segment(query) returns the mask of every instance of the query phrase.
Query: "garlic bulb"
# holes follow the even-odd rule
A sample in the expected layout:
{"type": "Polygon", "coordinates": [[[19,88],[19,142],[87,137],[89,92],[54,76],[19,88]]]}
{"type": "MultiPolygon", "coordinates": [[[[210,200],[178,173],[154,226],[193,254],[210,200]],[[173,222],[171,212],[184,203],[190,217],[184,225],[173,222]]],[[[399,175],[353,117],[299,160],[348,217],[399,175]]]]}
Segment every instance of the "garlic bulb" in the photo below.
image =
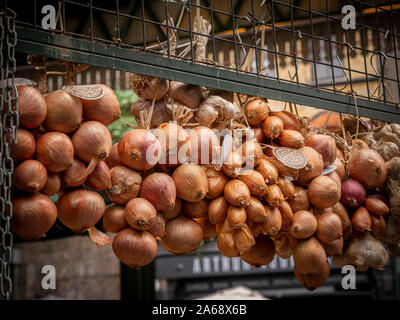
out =
{"type": "Polygon", "coordinates": [[[239,110],[230,102],[216,95],[208,97],[201,103],[197,112],[196,119],[200,126],[212,127],[213,124],[224,122],[235,118],[239,114],[239,110]]]}

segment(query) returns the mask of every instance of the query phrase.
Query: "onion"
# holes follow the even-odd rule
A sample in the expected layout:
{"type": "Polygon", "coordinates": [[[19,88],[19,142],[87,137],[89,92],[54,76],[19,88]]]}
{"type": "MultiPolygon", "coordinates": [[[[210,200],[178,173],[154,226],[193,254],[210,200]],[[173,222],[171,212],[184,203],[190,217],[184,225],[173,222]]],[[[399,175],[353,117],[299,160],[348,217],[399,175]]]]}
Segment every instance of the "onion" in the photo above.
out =
{"type": "Polygon", "coordinates": [[[112,147],[110,153],[107,157],[104,158],[104,161],[110,169],[118,165],[123,165],[121,161],[119,160],[118,143],[115,143],[112,147]]]}
{"type": "Polygon", "coordinates": [[[304,147],[305,143],[305,141],[303,136],[299,131],[287,129],[283,130],[279,138],[279,144],[284,147],[293,148],[298,149],[304,147]]]}
{"type": "Polygon", "coordinates": [[[305,273],[307,274],[320,272],[324,267],[327,259],[325,251],[323,247],[319,241],[315,237],[311,237],[311,238],[301,241],[297,244],[293,252],[293,256],[296,270],[300,273],[305,273]]]}
{"type": "Polygon", "coordinates": [[[244,106],[244,113],[246,117],[248,122],[251,126],[255,126],[260,124],[268,117],[269,109],[268,104],[263,100],[258,98],[250,101],[244,106]]]}
{"type": "Polygon", "coordinates": [[[218,248],[222,255],[229,258],[235,257],[239,256],[239,252],[236,247],[234,240],[233,235],[231,231],[227,231],[229,232],[222,232],[218,234],[217,240],[217,244],[218,248]]]}
{"type": "Polygon", "coordinates": [[[240,174],[241,166],[242,168],[243,161],[242,157],[236,152],[231,152],[227,154],[227,155],[222,166],[222,170],[224,174],[231,178],[238,178],[240,174]]]}
{"type": "Polygon", "coordinates": [[[134,230],[130,228],[126,228],[118,233],[114,239],[112,244],[112,248],[115,254],[122,262],[130,267],[135,268],[141,267],[146,265],[150,263],[155,259],[157,252],[157,243],[154,237],[147,231],[142,232],[134,230]]]}
{"type": "Polygon", "coordinates": [[[302,210],[308,210],[310,206],[309,198],[307,192],[304,188],[301,187],[296,185],[295,187],[295,191],[294,198],[289,200],[288,201],[289,204],[293,212],[296,212],[302,210]]]}
{"type": "Polygon", "coordinates": [[[318,216],[317,219],[318,227],[317,225],[316,236],[321,243],[326,244],[330,243],[342,237],[342,225],[340,217],[336,214],[332,212],[333,213],[327,213],[323,215],[318,216]]]}
{"type": "Polygon", "coordinates": [[[279,234],[273,238],[270,238],[273,240],[275,248],[276,254],[283,259],[288,259],[292,256],[293,252],[292,248],[290,247],[289,240],[287,234],[279,233],[281,234],[279,234]]]}
{"type": "Polygon", "coordinates": [[[151,202],[157,210],[166,210],[175,206],[176,194],[176,189],[174,181],[170,176],[164,173],[153,173],[144,178],[142,183],[140,193],[140,197],[141,197],[151,202]]]}
{"type": "Polygon", "coordinates": [[[367,193],[367,197],[370,198],[375,198],[380,200],[386,204],[388,201],[387,196],[382,193],[374,191],[370,191],[368,192],[367,193]]]}
{"type": "Polygon", "coordinates": [[[389,211],[389,207],[382,201],[378,199],[374,198],[367,198],[365,201],[364,206],[368,211],[374,214],[379,215],[386,215],[389,211]]]}
{"type": "Polygon", "coordinates": [[[188,161],[190,154],[191,148],[190,137],[184,128],[180,126],[175,123],[162,123],[154,132],[159,141],[161,145],[162,155],[160,159],[159,163],[163,164],[172,165],[182,164],[188,161]]]}
{"type": "Polygon", "coordinates": [[[136,74],[132,74],[130,78],[133,91],[140,97],[144,99],[151,100],[158,100],[165,96],[168,92],[169,88],[169,83],[167,80],[150,76],[140,75],[136,74]]]}
{"type": "Polygon", "coordinates": [[[231,205],[236,206],[246,207],[248,204],[250,200],[251,195],[249,189],[244,182],[241,181],[236,179],[233,179],[228,182],[225,186],[224,190],[224,194],[225,198],[231,205]]]}
{"type": "Polygon", "coordinates": [[[103,199],[97,192],[86,190],[76,190],[69,192],[62,195],[57,202],[58,218],[62,223],[76,233],[83,233],[92,227],[100,220],[104,213],[105,209],[105,204],[103,199]]]}
{"type": "Polygon", "coordinates": [[[247,217],[246,210],[242,207],[237,207],[230,205],[227,212],[227,217],[228,221],[232,228],[233,229],[241,229],[246,223],[247,217]]]}
{"type": "Polygon", "coordinates": [[[255,239],[246,223],[240,229],[232,229],[232,232],[235,245],[241,256],[250,250],[250,249],[255,243],[255,239]]]}
{"type": "Polygon", "coordinates": [[[336,158],[333,164],[337,169],[335,171],[339,176],[342,182],[345,177],[346,177],[346,173],[345,168],[342,161],[338,158],[336,158]]]}
{"type": "Polygon", "coordinates": [[[10,224],[12,231],[25,240],[37,240],[43,236],[55,223],[57,218],[57,210],[52,200],[46,195],[39,193],[23,195],[13,200],[12,199],[13,209],[12,218],[10,224]]]}
{"type": "Polygon", "coordinates": [[[294,198],[295,194],[295,187],[290,177],[279,177],[277,181],[277,185],[278,185],[282,193],[285,198],[290,200],[294,198]]]}
{"type": "Polygon", "coordinates": [[[111,175],[110,170],[107,165],[104,161],[100,161],[97,165],[94,170],[87,178],[85,184],[92,189],[97,191],[104,190],[108,189],[111,185],[111,175]]]}
{"type": "Polygon", "coordinates": [[[47,110],[46,104],[45,100],[39,90],[31,86],[17,86],[18,97],[17,101],[18,105],[19,124],[25,128],[29,129],[39,127],[46,118],[47,110]]]}
{"type": "Polygon", "coordinates": [[[386,222],[383,216],[379,216],[372,214],[371,217],[371,225],[372,233],[375,237],[380,236],[381,236],[385,233],[386,227],[386,222]]]}
{"type": "Polygon", "coordinates": [[[13,159],[15,163],[25,160],[31,159],[34,155],[35,154],[36,146],[35,140],[32,134],[28,131],[24,129],[20,128],[18,129],[17,130],[17,143],[11,145],[11,156],[13,159]]]}
{"type": "Polygon", "coordinates": [[[280,208],[279,206],[279,211],[281,215],[282,219],[282,229],[287,230],[289,230],[292,224],[293,220],[293,212],[288,202],[287,201],[283,201],[281,204],[280,208]]]}
{"type": "Polygon", "coordinates": [[[167,220],[166,220],[162,214],[158,213],[157,213],[156,217],[156,221],[153,226],[149,231],[153,236],[155,238],[158,240],[161,240],[166,234],[165,228],[167,220]]]}
{"type": "Polygon", "coordinates": [[[102,226],[105,231],[113,233],[117,233],[126,228],[128,228],[128,225],[125,218],[125,209],[124,207],[113,204],[106,208],[103,218],[103,222],[102,226]]]}
{"type": "Polygon", "coordinates": [[[348,207],[353,208],[357,208],[363,204],[366,198],[366,191],[362,184],[355,180],[351,179],[348,180],[342,183],[341,188],[341,202],[348,207]]]}
{"type": "Polygon", "coordinates": [[[217,136],[214,131],[209,128],[202,126],[198,126],[190,131],[190,142],[191,146],[190,153],[190,162],[197,164],[204,164],[219,163],[220,153],[220,145],[219,140],[217,136]]]}
{"type": "Polygon", "coordinates": [[[135,170],[142,171],[146,171],[154,167],[160,159],[161,153],[161,146],[158,140],[154,134],[148,131],[141,129],[134,129],[124,134],[121,138],[118,144],[119,158],[123,164],[135,170]]]}
{"type": "Polygon", "coordinates": [[[352,227],[358,231],[363,232],[370,232],[371,230],[371,216],[368,211],[368,210],[361,206],[353,213],[352,220],[352,227]]]}
{"type": "Polygon", "coordinates": [[[277,183],[279,175],[278,169],[269,161],[265,159],[261,159],[258,164],[256,168],[257,171],[262,175],[265,180],[266,184],[273,184],[277,183]]]}
{"type": "MultiPolygon", "coordinates": [[[[155,101],[151,120],[150,124],[150,128],[156,128],[163,123],[167,122],[167,116],[165,110],[165,105],[166,103],[164,99],[159,99],[161,100],[155,101]]],[[[137,121],[140,119],[140,115],[141,111],[147,111],[148,116],[151,112],[152,100],[140,100],[132,104],[131,108],[131,112],[137,121]]]]}
{"type": "Polygon", "coordinates": [[[79,98],[73,96],[69,94],[64,90],[57,90],[46,95],[45,100],[47,107],[47,114],[45,119],[43,123],[44,128],[48,131],[57,131],[65,133],[69,133],[75,131],[80,127],[82,120],[82,104],[79,98]]]}
{"type": "Polygon", "coordinates": [[[260,162],[265,157],[261,146],[256,140],[249,140],[244,143],[241,146],[238,151],[241,155],[243,159],[245,165],[249,168],[253,168],[257,166],[260,162]]]}
{"type": "Polygon", "coordinates": [[[311,237],[317,230],[318,225],[317,220],[314,215],[310,212],[305,210],[301,210],[294,213],[293,218],[292,225],[290,230],[290,234],[297,239],[303,239],[311,237]]]}
{"type": "Polygon", "coordinates": [[[274,184],[273,185],[269,185],[268,188],[266,195],[266,197],[268,204],[272,207],[276,208],[280,207],[282,202],[284,201],[284,197],[278,185],[274,184]]]}
{"type": "Polygon", "coordinates": [[[41,190],[41,192],[49,196],[51,196],[55,194],[60,191],[61,187],[61,180],[58,174],[54,173],[48,173],[47,176],[47,180],[45,185],[41,190]]]}
{"type": "Polygon", "coordinates": [[[222,195],[223,195],[224,188],[229,179],[221,172],[216,170],[212,167],[208,167],[207,169],[206,167],[206,173],[208,180],[208,192],[206,197],[209,199],[214,199],[222,195]]]}
{"type": "Polygon", "coordinates": [[[126,204],[130,200],[136,197],[139,193],[142,181],[142,179],[139,173],[123,166],[116,166],[110,170],[111,178],[111,186],[106,192],[111,201],[118,204],[126,204]]]}
{"type": "Polygon", "coordinates": [[[301,185],[306,185],[314,178],[320,176],[322,172],[324,167],[324,163],[321,154],[316,151],[312,148],[308,146],[306,146],[297,150],[301,152],[305,155],[307,162],[306,166],[304,168],[299,170],[299,175],[295,182],[301,185]]]}
{"type": "Polygon", "coordinates": [[[195,220],[199,223],[203,230],[203,239],[208,241],[216,237],[217,235],[216,230],[216,226],[210,222],[210,221],[207,217],[203,217],[195,220]]]}
{"type": "Polygon", "coordinates": [[[315,217],[329,213],[333,213],[333,209],[332,207],[321,209],[314,207],[313,206],[311,212],[313,213],[315,217]]]}
{"type": "Polygon", "coordinates": [[[284,125],[282,121],[279,117],[274,116],[270,116],[264,121],[263,126],[263,131],[265,136],[270,139],[274,139],[278,138],[281,134],[284,128],[284,125]]]}
{"type": "Polygon", "coordinates": [[[270,115],[273,116],[279,117],[282,121],[284,125],[284,129],[288,129],[295,130],[301,132],[304,137],[305,133],[305,130],[299,120],[299,117],[296,117],[293,113],[286,111],[281,111],[279,112],[271,112],[270,115]]]}
{"type": "Polygon", "coordinates": [[[260,143],[264,143],[266,142],[266,138],[265,138],[262,128],[258,127],[253,129],[254,131],[254,136],[257,142],[260,143]]]}
{"type": "Polygon", "coordinates": [[[349,174],[351,178],[355,179],[364,185],[367,189],[373,189],[381,187],[385,181],[387,176],[387,169],[384,161],[380,154],[375,151],[371,149],[358,149],[350,156],[349,167],[349,174]]]}
{"type": "Polygon", "coordinates": [[[229,206],[227,202],[224,197],[225,196],[221,196],[211,201],[208,206],[208,217],[213,224],[223,223],[225,220],[227,215],[227,211],[229,206]]]}
{"type": "Polygon", "coordinates": [[[278,208],[271,208],[268,206],[264,206],[266,213],[266,219],[262,222],[260,224],[263,234],[272,235],[270,236],[275,235],[281,230],[282,224],[282,217],[278,208]]]}
{"type": "Polygon", "coordinates": [[[308,194],[310,201],[315,208],[323,209],[331,207],[339,201],[341,196],[341,192],[336,182],[330,178],[326,176],[320,176],[313,179],[309,186],[308,190],[308,194]]]}
{"type": "Polygon", "coordinates": [[[267,217],[267,212],[265,209],[263,204],[257,198],[253,197],[251,197],[249,202],[246,208],[247,217],[250,221],[255,222],[263,222],[267,217]]]}
{"type": "Polygon", "coordinates": [[[168,220],[172,219],[176,217],[181,213],[182,207],[182,201],[180,198],[176,198],[175,202],[175,206],[173,208],[169,208],[165,210],[162,210],[161,212],[166,220],[168,220]]]}
{"type": "Polygon", "coordinates": [[[174,81],[170,81],[170,97],[180,103],[192,109],[196,109],[199,107],[202,100],[202,94],[201,87],[197,85],[187,84],[180,82],[174,81]]]}
{"type": "Polygon", "coordinates": [[[157,212],[153,205],[147,200],[142,198],[134,198],[128,202],[125,208],[125,218],[129,226],[137,230],[150,230],[154,225],[156,221],[156,216],[157,212]]]}
{"type": "Polygon", "coordinates": [[[343,242],[343,237],[340,238],[328,243],[323,243],[323,246],[328,257],[337,256],[338,256],[342,255],[344,240],[343,242]]]}
{"type": "Polygon", "coordinates": [[[251,194],[255,196],[260,196],[264,195],[267,191],[267,186],[263,177],[258,171],[252,170],[243,170],[240,176],[240,180],[244,182],[247,186],[249,189],[251,194]]]}
{"type": "Polygon", "coordinates": [[[86,165],[81,161],[77,159],[74,159],[72,166],[67,169],[68,170],[63,171],[61,175],[64,187],[76,187],[80,186],[84,183],[87,178],[86,169],[86,165]]]}
{"type": "Polygon", "coordinates": [[[172,178],[176,186],[177,196],[182,199],[189,202],[196,202],[204,199],[208,191],[208,182],[206,174],[203,168],[195,164],[191,163],[187,163],[179,166],[172,174],[172,178]]]}
{"type": "Polygon", "coordinates": [[[46,169],[42,163],[36,160],[26,160],[17,166],[13,174],[13,181],[16,187],[22,191],[29,192],[37,192],[41,190],[45,186],[47,179],[47,173],[46,169]]]}
{"type": "Polygon", "coordinates": [[[72,143],[68,136],[62,133],[56,132],[50,132],[40,136],[37,141],[36,148],[36,159],[43,163],[48,171],[57,173],[63,171],[67,169],[73,164],[74,158],[74,148],[72,143]]]}
{"type": "Polygon", "coordinates": [[[279,176],[286,177],[291,177],[295,179],[297,179],[299,175],[299,170],[297,169],[290,168],[281,163],[280,161],[275,158],[272,158],[268,160],[272,163],[274,167],[276,167],[279,173],[279,176]]]}
{"type": "Polygon", "coordinates": [[[352,228],[351,220],[350,219],[346,209],[341,202],[337,202],[332,208],[334,213],[338,215],[341,220],[343,230],[345,238],[347,238],[348,235],[351,234],[352,228]]]}
{"type": "Polygon", "coordinates": [[[197,249],[200,245],[203,239],[203,231],[200,225],[192,219],[184,216],[181,216],[174,219],[168,221],[166,225],[166,235],[160,242],[164,249],[176,255],[182,255],[187,254],[197,249]]]}
{"type": "Polygon", "coordinates": [[[337,184],[340,195],[341,193],[341,179],[339,175],[336,171],[334,171],[326,175],[328,177],[331,179],[337,184]]]}
{"type": "Polygon", "coordinates": [[[324,167],[326,167],[333,164],[336,158],[336,144],[334,139],[332,136],[319,134],[314,134],[307,136],[305,142],[306,146],[310,147],[320,153],[322,157],[324,167]]]}
{"type": "Polygon", "coordinates": [[[368,144],[364,141],[360,139],[354,139],[352,142],[352,151],[355,151],[357,149],[367,149],[369,148],[368,144]]]}
{"type": "Polygon", "coordinates": [[[195,203],[191,202],[183,202],[183,212],[188,216],[194,218],[199,218],[203,217],[207,215],[208,206],[206,201],[205,200],[201,200],[195,203]]]}
{"type": "Polygon", "coordinates": [[[323,265],[323,266],[318,272],[310,273],[304,273],[298,272],[298,271],[295,265],[294,272],[296,277],[299,282],[305,287],[309,290],[312,291],[323,285],[323,284],[327,279],[329,277],[330,271],[330,266],[328,262],[326,261],[323,265]]]}
{"type": "Polygon", "coordinates": [[[251,247],[249,251],[241,255],[241,259],[254,267],[258,268],[265,265],[269,264],[273,259],[275,255],[275,246],[273,242],[270,237],[263,235],[259,235],[255,240],[255,244],[251,247]]]}
{"type": "Polygon", "coordinates": [[[117,120],[121,118],[121,112],[119,103],[117,98],[113,90],[109,86],[102,84],[96,84],[101,87],[103,91],[103,95],[100,99],[91,100],[81,99],[82,103],[83,111],[83,115],[86,120],[97,121],[107,126],[117,120]]]}

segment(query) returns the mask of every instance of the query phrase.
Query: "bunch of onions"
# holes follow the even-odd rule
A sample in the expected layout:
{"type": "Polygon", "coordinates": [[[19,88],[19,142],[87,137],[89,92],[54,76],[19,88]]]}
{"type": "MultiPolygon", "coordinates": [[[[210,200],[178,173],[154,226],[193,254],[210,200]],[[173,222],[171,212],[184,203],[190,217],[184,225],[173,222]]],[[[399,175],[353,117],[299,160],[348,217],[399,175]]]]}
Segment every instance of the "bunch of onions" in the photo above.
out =
{"type": "Polygon", "coordinates": [[[86,165],[81,161],[75,158],[71,167],[61,173],[63,184],[66,187],[77,187],[83,184],[86,180],[87,176],[86,169],[86,165]]]}
{"type": "Polygon", "coordinates": [[[310,201],[315,208],[323,209],[331,207],[339,201],[341,197],[341,191],[337,183],[330,178],[326,176],[320,176],[313,179],[309,186],[308,190],[308,194],[310,201]]]}
{"type": "Polygon", "coordinates": [[[227,214],[227,219],[232,229],[241,229],[246,223],[247,217],[246,210],[242,207],[236,207],[231,205],[228,209],[227,214]]]}
{"type": "Polygon", "coordinates": [[[37,240],[43,236],[55,223],[57,218],[57,208],[51,199],[46,195],[39,193],[34,193],[20,196],[12,201],[13,207],[13,213],[10,225],[12,230],[18,235],[25,240],[37,240]]]}
{"type": "Polygon", "coordinates": [[[122,165],[122,163],[119,159],[118,144],[119,143],[115,143],[112,147],[110,153],[107,157],[104,158],[104,161],[110,169],[118,165],[122,165]]]}
{"type": "Polygon", "coordinates": [[[290,230],[290,234],[297,239],[305,239],[311,237],[317,230],[318,225],[317,220],[314,215],[310,212],[305,210],[301,210],[294,213],[293,218],[292,225],[290,230]]]}
{"type": "Polygon", "coordinates": [[[101,123],[97,121],[87,121],[74,133],[71,140],[73,144],[76,156],[86,163],[90,163],[87,169],[86,174],[90,174],[94,169],[96,165],[110,154],[112,145],[112,138],[110,133],[108,129],[101,123]]]}
{"type": "Polygon", "coordinates": [[[156,136],[152,133],[143,129],[134,129],[124,134],[121,138],[118,144],[119,160],[125,165],[137,171],[146,171],[154,167],[158,162],[161,156],[161,146],[156,136]]]}
{"type": "Polygon", "coordinates": [[[294,198],[289,200],[288,201],[289,204],[293,212],[296,212],[302,210],[308,210],[310,206],[310,203],[308,195],[306,190],[303,188],[299,186],[295,185],[295,191],[294,198]]]}
{"type": "Polygon", "coordinates": [[[203,230],[203,239],[206,240],[210,240],[216,237],[217,235],[216,230],[216,226],[209,221],[208,217],[203,217],[195,220],[199,223],[203,230]]]}
{"type": "Polygon", "coordinates": [[[93,100],[81,99],[82,103],[83,111],[83,115],[86,120],[97,121],[106,126],[121,118],[121,112],[119,103],[117,98],[113,90],[109,86],[102,84],[96,84],[102,89],[103,93],[103,97],[93,100]]]}
{"type": "Polygon", "coordinates": [[[316,232],[316,236],[319,241],[324,244],[328,244],[342,237],[342,225],[341,220],[339,216],[332,212],[333,213],[328,213],[317,217],[317,222],[318,224],[316,232]]]}
{"type": "Polygon", "coordinates": [[[146,265],[150,263],[155,259],[157,252],[157,243],[154,237],[147,231],[137,231],[130,228],[126,228],[119,232],[115,237],[112,243],[112,248],[115,254],[121,261],[127,265],[132,268],[138,268],[146,265]]]}
{"type": "Polygon", "coordinates": [[[240,254],[237,248],[236,247],[231,228],[227,219],[223,222],[223,224],[220,231],[218,232],[217,243],[218,248],[222,255],[229,258],[236,257],[240,254]]]}
{"type": "Polygon", "coordinates": [[[125,208],[125,218],[130,227],[134,228],[134,229],[143,231],[146,230],[150,230],[154,225],[156,221],[156,216],[157,212],[153,205],[147,200],[142,198],[134,198],[128,202],[125,208]]]}
{"type": "Polygon", "coordinates": [[[24,129],[20,128],[18,129],[17,130],[17,143],[11,145],[11,156],[13,159],[15,163],[25,160],[31,159],[34,155],[35,154],[36,146],[35,140],[32,134],[28,131],[24,129]]]}
{"type": "Polygon", "coordinates": [[[279,144],[283,147],[293,148],[298,149],[304,147],[305,143],[305,141],[303,135],[298,131],[289,129],[284,129],[279,137],[279,144]]]}
{"type": "Polygon", "coordinates": [[[283,201],[284,201],[284,197],[278,185],[274,184],[273,185],[269,185],[266,194],[266,199],[268,203],[271,207],[276,208],[280,207],[283,201]]]}
{"type": "Polygon", "coordinates": [[[245,104],[244,111],[244,112],[248,122],[251,126],[256,126],[260,124],[267,118],[269,113],[269,109],[268,105],[265,100],[259,99],[254,99],[245,104]]]}
{"type": "Polygon", "coordinates": [[[153,173],[144,178],[141,186],[140,197],[145,199],[149,201],[154,205],[156,209],[161,211],[173,208],[175,206],[176,194],[176,189],[174,181],[170,176],[164,173],[153,173]]]}
{"type": "Polygon", "coordinates": [[[245,253],[241,255],[241,259],[246,262],[253,266],[258,268],[265,265],[269,264],[273,259],[275,255],[275,246],[273,242],[270,237],[263,235],[259,235],[255,240],[255,244],[245,253]]]}
{"type": "Polygon", "coordinates": [[[197,202],[183,202],[183,212],[188,216],[194,218],[201,218],[207,215],[208,207],[207,200],[206,202],[204,199],[197,202]]]}
{"type": "Polygon", "coordinates": [[[375,198],[367,198],[365,201],[364,206],[368,211],[376,215],[382,216],[387,214],[389,212],[389,208],[382,200],[375,198]]]}
{"type": "Polygon", "coordinates": [[[348,207],[353,208],[357,208],[361,206],[364,202],[366,198],[366,191],[363,185],[356,180],[350,179],[348,180],[347,180],[341,184],[341,202],[348,207]]]}
{"type": "Polygon", "coordinates": [[[160,242],[164,249],[168,251],[177,255],[182,255],[187,254],[197,249],[200,245],[203,240],[203,230],[201,226],[195,221],[191,218],[180,216],[176,218],[171,220],[166,223],[166,235],[160,242]]]}
{"type": "Polygon", "coordinates": [[[40,136],[37,140],[36,145],[36,159],[44,164],[47,170],[53,172],[57,173],[63,171],[67,169],[73,164],[74,158],[74,147],[69,137],[63,133],[57,132],[50,132],[40,136]]]}
{"type": "Polygon", "coordinates": [[[325,167],[333,164],[336,158],[336,145],[335,141],[333,137],[329,135],[317,134],[312,134],[307,137],[305,141],[305,145],[312,148],[321,154],[324,166],[325,167]]]}
{"type": "Polygon", "coordinates": [[[220,144],[217,136],[212,129],[202,126],[200,126],[195,128],[190,131],[190,142],[191,146],[190,153],[190,162],[197,164],[204,164],[219,163],[220,155],[220,144]]]}
{"type": "Polygon", "coordinates": [[[263,124],[263,129],[264,135],[268,138],[273,140],[274,139],[278,138],[281,134],[284,128],[284,126],[283,121],[278,117],[274,116],[270,116],[268,117],[267,117],[263,124]]]}
{"type": "Polygon", "coordinates": [[[176,217],[181,213],[182,207],[182,201],[180,198],[176,198],[175,202],[175,206],[171,208],[165,209],[167,210],[162,210],[161,212],[166,220],[168,220],[172,219],[176,217]]]}
{"type": "Polygon", "coordinates": [[[168,92],[169,88],[169,83],[167,80],[159,78],[148,76],[136,74],[132,74],[130,78],[132,88],[136,95],[144,99],[149,100],[154,100],[152,99],[158,100],[165,96],[168,92]]]}
{"type": "Polygon", "coordinates": [[[121,206],[113,204],[106,208],[103,218],[103,222],[102,226],[105,231],[113,233],[117,233],[124,229],[128,227],[128,225],[125,218],[125,208],[121,206]]]}
{"type": "Polygon", "coordinates": [[[80,127],[82,120],[82,104],[79,98],[73,96],[69,94],[64,90],[57,90],[46,95],[45,100],[47,107],[47,114],[45,119],[43,123],[44,128],[48,131],[57,131],[65,133],[69,133],[75,131],[80,127]]]}
{"type": "Polygon", "coordinates": [[[264,206],[266,213],[266,219],[260,223],[260,226],[262,230],[263,234],[267,234],[272,236],[277,234],[281,230],[282,224],[282,217],[278,208],[272,208],[268,206],[264,206]]]}
{"type": "Polygon", "coordinates": [[[264,206],[261,201],[254,197],[251,197],[249,202],[246,208],[247,218],[253,222],[257,222],[256,223],[265,221],[267,218],[267,211],[266,211],[264,206]]]}
{"type": "Polygon", "coordinates": [[[306,166],[302,169],[299,170],[299,175],[295,182],[301,185],[306,185],[314,178],[320,176],[324,168],[324,163],[321,154],[309,146],[306,146],[297,150],[301,152],[305,155],[307,162],[306,166]]]}
{"type": "Polygon", "coordinates": [[[222,170],[225,175],[231,178],[237,178],[239,177],[243,161],[242,157],[236,152],[232,151],[227,154],[224,160],[224,162],[222,166],[222,170]]]}
{"type": "Polygon", "coordinates": [[[243,170],[240,176],[240,180],[244,182],[247,186],[249,189],[251,194],[255,196],[260,196],[264,195],[267,191],[267,186],[263,177],[258,171],[254,170],[243,170]]]}
{"type": "Polygon", "coordinates": [[[386,180],[387,176],[387,169],[384,160],[381,155],[377,152],[371,149],[358,149],[350,156],[349,167],[349,173],[350,177],[360,182],[368,189],[373,189],[381,187],[386,180]]]}
{"type": "Polygon", "coordinates": [[[201,87],[197,85],[188,84],[180,82],[171,81],[170,86],[170,96],[176,101],[186,106],[191,109],[197,109],[202,101],[202,94],[201,87]]]}
{"type": "MultiPolygon", "coordinates": [[[[150,128],[156,128],[163,123],[167,122],[167,118],[165,110],[165,99],[160,99],[162,100],[155,101],[151,120],[150,124],[150,128]]],[[[146,111],[148,115],[150,114],[152,105],[152,100],[140,100],[132,104],[131,108],[131,112],[135,119],[140,119],[140,114],[142,111],[146,111]]]]}
{"type": "Polygon", "coordinates": [[[105,191],[112,202],[122,205],[128,203],[128,201],[136,197],[139,193],[141,187],[142,179],[141,175],[135,171],[130,169],[123,166],[116,166],[110,170],[111,178],[111,187],[105,191]]]}
{"type": "Polygon", "coordinates": [[[162,214],[158,213],[157,212],[156,219],[156,220],[153,226],[149,231],[153,236],[156,240],[160,240],[166,235],[166,231],[165,229],[167,221],[162,214]]]}
{"type": "Polygon", "coordinates": [[[173,172],[172,177],[176,187],[177,196],[182,199],[189,202],[196,202],[201,200],[205,198],[207,194],[208,190],[208,182],[206,174],[203,168],[195,164],[191,163],[187,163],[180,166],[173,172]]]}
{"type": "Polygon", "coordinates": [[[368,210],[361,206],[353,213],[352,218],[352,227],[356,230],[360,232],[370,232],[371,230],[371,216],[368,211],[368,210]]]}
{"type": "Polygon", "coordinates": [[[262,175],[265,180],[266,184],[275,184],[278,182],[279,172],[277,168],[268,160],[264,159],[261,159],[256,167],[256,170],[262,175]]]}
{"type": "Polygon", "coordinates": [[[47,173],[46,169],[43,164],[39,161],[35,160],[26,160],[18,165],[15,170],[13,174],[13,181],[16,187],[22,191],[29,192],[37,192],[41,190],[46,184],[47,180],[47,173]]]}
{"type": "Polygon", "coordinates": [[[61,188],[62,183],[61,179],[59,175],[55,173],[48,173],[47,176],[47,180],[45,185],[41,190],[41,192],[49,196],[51,196],[59,192],[61,188]]]}
{"type": "Polygon", "coordinates": [[[250,200],[251,196],[249,188],[247,187],[245,183],[239,180],[235,179],[233,179],[228,182],[225,186],[224,191],[224,196],[225,198],[231,205],[236,206],[246,207],[248,204],[250,200]]]}
{"type": "Polygon", "coordinates": [[[208,217],[211,222],[211,223],[216,224],[223,223],[225,220],[227,216],[227,212],[229,207],[229,205],[224,196],[221,196],[211,201],[208,206],[208,217]]]}
{"type": "Polygon", "coordinates": [[[44,98],[39,90],[31,86],[17,86],[18,97],[17,102],[18,104],[19,124],[25,128],[30,129],[38,127],[42,124],[46,117],[47,111],[46,103],[44,98]]]}
{"type": "Polygon", "coordinates": [[[217,170],[213,167],[207,167],[205,171],[207,176],[208,182],[208,189],[207,198],[210,199],[214,199],[222,195],[223,195],[224,188],[227,182],[228,182],[228,178],[220,171],[217,170]]]}
{"type": "Polygon", "coordinates": [[[104,161],[100,161],[95,168],[91,174],[89,174],[86,180],[85,184],[92,189],[97,191],[104,190],[108,189],[111,185],[111,175],[110,170],[106,163],[104,161]]]}
{"type": "Polygon", "coordinates": [[[249,140],[244,143],[241,146],[237,152],[241,155],[244,162],[246,166],[254,167],[258,165],[262,158],[263,160],[264,158],[264,154],[262,148],[259,143],[255,140],[249,140]]]}
{"type": "Polygon", "coordinates": [[[307,239],[299,242],[296,246],[293,252],[293,256],[296,270],[300,273],[319,273],[324,267],[326,263],[327,259],[325,251],[323,247],[319,241],[315,237],[311,237],[307,239]]]}

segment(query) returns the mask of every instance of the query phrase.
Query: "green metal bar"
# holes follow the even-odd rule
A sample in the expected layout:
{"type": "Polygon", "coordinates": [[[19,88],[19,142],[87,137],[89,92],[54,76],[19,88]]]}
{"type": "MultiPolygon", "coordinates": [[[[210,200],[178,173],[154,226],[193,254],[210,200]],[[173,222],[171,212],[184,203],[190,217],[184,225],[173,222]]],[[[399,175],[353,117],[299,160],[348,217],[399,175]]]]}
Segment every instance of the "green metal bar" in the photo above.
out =
{"type": "MultiPolygon", "coordinates": [[[[268,98],[275,100],[291,102],[323,109],[356,115],[356,112],[352,96],[344,95],[286,82],[263,78],[259,78],[255,76],[212,67],[195,64],[183,61],[171,60],[158,55],[139,52],[133,49],[121,48],[92,41],[64,36],[47,32],[17,27],[17,31],[19,40],[17,46],[18,51],[48,56],[56,59],[60,59],[142,74],[173,80],[181,81],[213,88],[268,98]]],[[[394,106],[359,98],[357,102],[359,115],[365,117],[391,122],[400,123],[400,110],[394,106]]]]}

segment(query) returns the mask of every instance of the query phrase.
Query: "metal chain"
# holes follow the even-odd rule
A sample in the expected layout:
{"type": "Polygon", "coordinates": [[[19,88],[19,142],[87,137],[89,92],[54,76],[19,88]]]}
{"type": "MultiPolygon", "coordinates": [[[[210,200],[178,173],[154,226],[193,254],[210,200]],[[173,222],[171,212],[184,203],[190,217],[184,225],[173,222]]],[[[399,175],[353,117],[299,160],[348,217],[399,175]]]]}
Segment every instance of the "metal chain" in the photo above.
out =
{"type": "Polygon", "coordinates": [[[16,13],[7,8],[0,12],[0,80],[6,80],[6,86],[0,90],[0,159],[0,240],[1,238],[0,257],[1,270],[0,279],[0,290],[3,297],[7,300],[11,298],[12,290],[11,268],[12,258],[13,236],[10,229],[10,222],[12,215],[11,191],[12,175],[14,168],[13,158],[11,158],[10,145],[16,143],[17,137],[17,130],[19,123],[17,108],[17,98],[18,94],[14,81],[14,76],[16,69],[15,49],[17,41],[17,36],[15,28],[15,23],[16,13]]]}

